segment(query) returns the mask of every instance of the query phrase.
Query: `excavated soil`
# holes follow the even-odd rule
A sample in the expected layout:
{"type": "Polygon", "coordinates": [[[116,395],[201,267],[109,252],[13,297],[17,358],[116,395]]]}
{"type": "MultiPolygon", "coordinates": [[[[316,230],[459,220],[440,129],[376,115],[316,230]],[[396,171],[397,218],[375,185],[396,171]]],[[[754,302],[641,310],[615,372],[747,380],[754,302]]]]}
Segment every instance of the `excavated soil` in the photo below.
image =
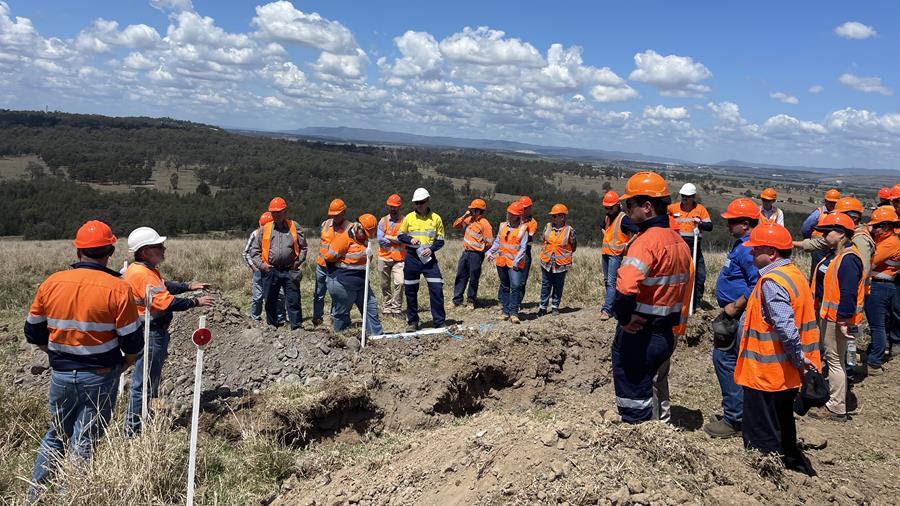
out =
{"type": "MultiPolygon", "coordinates": [[[[710,325],[715,312],[698,312],[673,357],[671,378],[673,423],[626,426],[616,421],[609,354],[615,324],[599,321],[599,308],[583,308],[538,319],[529,314],[522,326],[492,320],[495,310],[451,311],[450,318],[466,319],[448,335],[373,341],[361,352],[355,335],[335,335],[326,329],[292,331],[247,322],[238,309],[219,305],[207,312],[216,338],[206,351],[201,422],[204,431],[238,441],[247,425],[293,447],[364,443],[384,438],[392,441],[383,452],[346,464],[337,462],[292,476],[262,501],[266,504],[489,504],[512,503],[583,504],[801,504],[809,502],[843,504],[894,504],[900,492],[900,418],[898,414],[899,375],[889,363],[884,376],[861,379],[853,388],[851,420],[844,424],[799,418],[799,431],[818,477],[812,478],[783,470],[777,462],[743,451],[740,439],[710,440],[700,428],[719,411],[720,395],[710,359],[710,325]]],[[[183,424],[188,418],[195,349],[187,337],[196,324],[196,314],[176,319],[159,409],[171,409],[183,424]]],[[[46,390],[47,377],[40,356],[21,346],[16,365],[4,374],[22,388],[46,390]]]]}

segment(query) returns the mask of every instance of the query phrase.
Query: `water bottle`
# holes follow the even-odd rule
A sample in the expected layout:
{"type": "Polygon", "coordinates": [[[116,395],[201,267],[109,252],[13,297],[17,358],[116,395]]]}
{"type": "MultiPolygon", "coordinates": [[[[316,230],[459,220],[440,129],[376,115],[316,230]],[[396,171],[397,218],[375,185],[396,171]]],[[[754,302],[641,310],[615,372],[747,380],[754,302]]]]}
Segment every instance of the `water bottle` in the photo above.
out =
{"type": "Polygon", "coordinates": [[[851,367],[855,367],[857,365],[856,358],[856,344],[855,339],[851,339],[847,341],[847,349],[846,364],[851,367]]]}

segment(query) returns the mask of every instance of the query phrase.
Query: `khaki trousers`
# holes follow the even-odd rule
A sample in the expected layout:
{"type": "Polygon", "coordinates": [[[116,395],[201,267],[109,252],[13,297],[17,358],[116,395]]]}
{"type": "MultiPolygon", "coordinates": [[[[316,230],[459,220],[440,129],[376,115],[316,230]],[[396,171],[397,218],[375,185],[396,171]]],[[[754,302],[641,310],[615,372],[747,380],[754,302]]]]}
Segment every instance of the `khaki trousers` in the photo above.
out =
{"type": "Polygon", "coordinates": [[[402,310],[402,303],[404,278],[403,274],[404,262],[400,261],[386,260],[379,257],[378,268],[380,274],[382,298],[383,302],[382,314],[400,314],[402,310]]]}
{"type": "Polygon", "coordinates": [[[820,348],[824,348],[824,361],[827,367],[830,398],[826,405],[827,409],[834,413],[842,415],[846,414],[846,403],[847,389],[846,364],[847,340],[838,333],[836,322],[825,319],[821,319],[819,323],[820,341],[820,348]]]}

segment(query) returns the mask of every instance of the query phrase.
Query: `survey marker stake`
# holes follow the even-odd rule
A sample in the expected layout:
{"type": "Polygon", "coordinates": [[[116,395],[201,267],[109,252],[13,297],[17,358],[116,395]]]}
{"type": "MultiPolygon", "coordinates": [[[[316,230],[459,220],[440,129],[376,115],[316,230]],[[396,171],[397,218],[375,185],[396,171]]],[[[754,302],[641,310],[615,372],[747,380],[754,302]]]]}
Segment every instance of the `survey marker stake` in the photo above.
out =
{"type": "Polygon", "coordinates": [[[149,353],[151,309],[152,305],[152,287],[148,284],[145,289],[144,306],[145,311],[144,318],[144,330],[143,334],[144,340],[144,345],[142,359],[142,380],[141,421],[142,426],[146,426],[149,420],[148,403],[149,369],[150,358],[149,353]]]}
{"type": "Polygon", "coordinates": [[[202,374],[204,353],[204,347],[212,340],[212,334],[210,330],[206,328],[206,315],[201,315],[199,322],[198,329],[193,332],[192,339],[197,348],[192,409],[190,441],[188,478],[187,489],[187,505],[192,506],[193,502],[195,485],[195,474],[200,403],[202,374]]]}

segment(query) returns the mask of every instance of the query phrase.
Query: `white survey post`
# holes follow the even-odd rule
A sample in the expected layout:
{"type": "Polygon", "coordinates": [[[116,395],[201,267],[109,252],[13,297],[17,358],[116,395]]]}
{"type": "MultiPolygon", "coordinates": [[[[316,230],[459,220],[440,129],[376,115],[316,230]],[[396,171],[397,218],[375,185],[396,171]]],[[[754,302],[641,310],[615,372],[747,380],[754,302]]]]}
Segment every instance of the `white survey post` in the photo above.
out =
{"type": "Polygon", "coordinates": [[[144,340],[144,345],[142,357],[142,381],[141,422],[142,426],[147,425],[149,416],[148,405],[149,368],[150,358],[149,354],[150,344],[150,321],[152,302],[152,287],[148,284],[145,289],[144,306],[145,311],[144,318],[144,330],[143,334],[144,340]]]}
{"type": "Polygon", "coordinates": [[[694,299],[696,280],[697,258],[698,252],[699,228],[695,225],[693,232],[693,240],[692,263],[694,274],[691,280],[691,288],[689,306],[689,316],[693,315],[694,311],[694,299]]]}
{"type": "Polygon", "coordinates": [[[187,505],[192,506],[195,492],[195,475],[199,417],[204,351],[204,347],[211,341],[212,335],[209,329],[206,328],[206,316],[201,314],[200,318],[198,328],[192,335],[192,339],[197,348],[194,383],[191,423],[187,493],[187,505]]]}
{"type": "Polygon", "coordinates": [[[364,286],[364,295],[362,313],[362,326],[360,344],[360,349],[364,348],[366,344],[366,336],[368,321],[368,312],[369,282],[370,265],[373,257],[374,257],[374,248],[377,241],[373,239],[369,239],[367,244],[365,273],[364,286]]]}

